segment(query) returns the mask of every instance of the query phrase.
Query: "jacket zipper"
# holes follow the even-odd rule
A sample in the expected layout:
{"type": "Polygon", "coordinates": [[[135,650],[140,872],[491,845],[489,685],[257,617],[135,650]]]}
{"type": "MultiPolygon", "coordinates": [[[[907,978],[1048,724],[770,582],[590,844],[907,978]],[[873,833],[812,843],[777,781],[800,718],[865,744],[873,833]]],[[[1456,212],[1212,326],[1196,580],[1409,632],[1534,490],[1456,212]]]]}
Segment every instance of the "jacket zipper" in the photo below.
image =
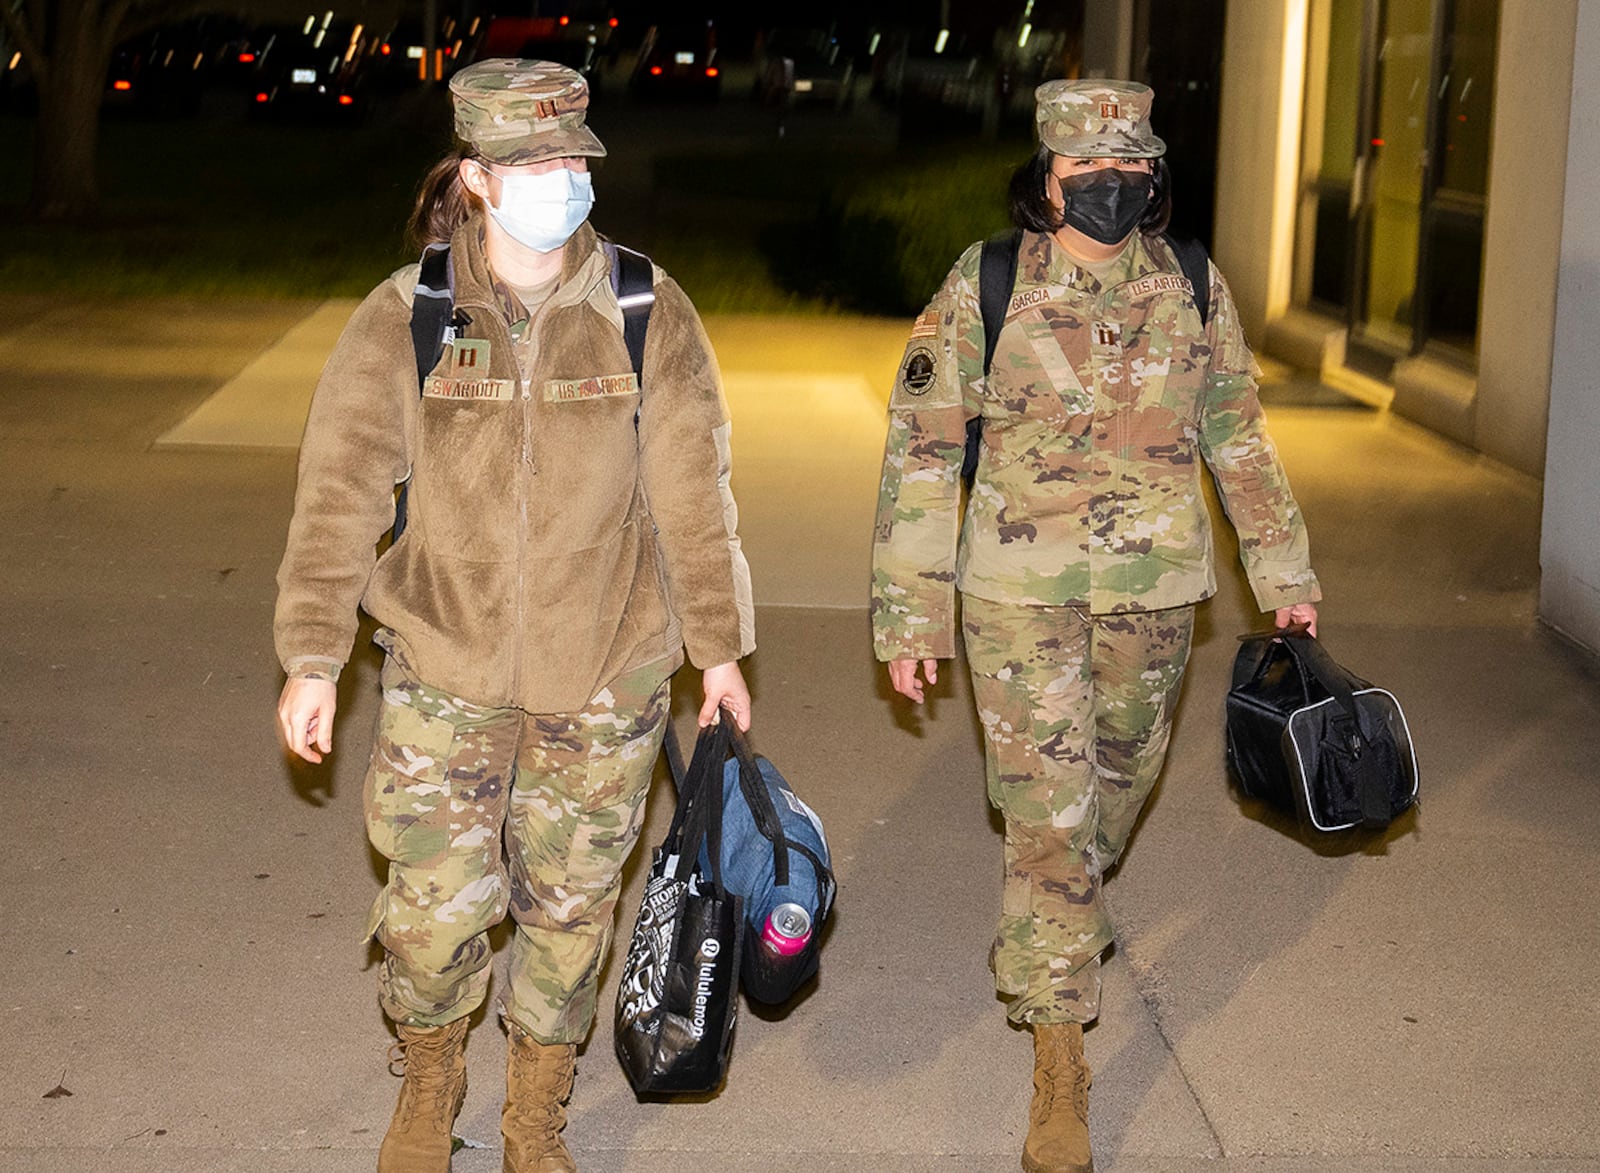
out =
{"type": "Polygon", "coordinates": [[[493,332],[492,345],[510,356],[516,373],[516,384],[520,391],[522,419],[518,473],[517,477],[518,531],[516,538],[516,631],[512,639],[513,653],[511,679],[507,703],[514,703],[521,690],[522,642],[525,601],[525,556],[527,521],[527,479],[532,473],[532,454],[529,440],[531,380],[524,372],[503,313],[498,306],[479,302],[460,302],[457,307],[483,313],[487,320],[486,330],[493,332]]]}
{"type": "Polygon", "coordinates": [[[516,614],[516,633],[513,641],[514,655],[512,683],[512,703],[521,697],[521,681],[524,651],[526,604],[526,571],[530,498],[533,478],[539,474],[533,457],[531,441],[532,419],[532,356],[538,349],[537,333],[550,307],[548,298],[531,316],[526,328],[527,350],[529,357],[528,370],[522,370],[522,349],[514,345],[511,352],[517,362],[522,406],[521,449],[521,464],[518,477],[518,508],[519,530],[517,537],[516,614]]]}

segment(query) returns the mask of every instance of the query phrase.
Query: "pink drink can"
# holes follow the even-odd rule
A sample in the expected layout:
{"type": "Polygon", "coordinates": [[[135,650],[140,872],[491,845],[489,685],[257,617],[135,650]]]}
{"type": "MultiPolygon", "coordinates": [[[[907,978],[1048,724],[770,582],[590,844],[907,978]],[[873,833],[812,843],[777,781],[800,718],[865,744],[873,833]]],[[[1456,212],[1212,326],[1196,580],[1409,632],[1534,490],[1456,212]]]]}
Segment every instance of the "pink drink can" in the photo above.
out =
{"type": "Polygon", "coordinates": [[[811,917],[803,907],[794,903],[784,903],[773,909],[763,926],[762,939],[765,945],[780,956],[791,956],[803,950],[811,938],[811,917]]]}

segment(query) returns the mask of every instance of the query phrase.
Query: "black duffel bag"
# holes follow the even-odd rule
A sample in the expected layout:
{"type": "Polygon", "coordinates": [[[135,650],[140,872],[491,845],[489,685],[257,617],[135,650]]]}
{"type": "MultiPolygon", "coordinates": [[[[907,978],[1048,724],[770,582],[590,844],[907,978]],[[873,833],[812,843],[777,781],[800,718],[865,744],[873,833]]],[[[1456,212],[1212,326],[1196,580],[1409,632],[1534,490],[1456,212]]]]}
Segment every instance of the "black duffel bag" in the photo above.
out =
{"type": "Polygon", "coordinates": [[[1277,631],[1242,636],[1226,703],[1227,761],[1243,793],[1297,818],[1318,832],[1384,828],[1417,802],[1418,776],[1415,753],[1406,720],[1396,697],[1343,669],[1301,624],[1277,631]]]}
{"type": "Polygon", "coordinates": [[[741,898],[725,889],[721,876],[722,776],[730,747],[726,719],[701,732],[688,771],[683,770],[677,744],[669,725],[665,746],[678,789],[678,802],[669,831],[655,854],[623,967],[614,1020],[615,1049],[629,1082],[637,1093],[684,1093],[713,1091],[725,1076],[735,1022],[744,922],[741,898]]]}

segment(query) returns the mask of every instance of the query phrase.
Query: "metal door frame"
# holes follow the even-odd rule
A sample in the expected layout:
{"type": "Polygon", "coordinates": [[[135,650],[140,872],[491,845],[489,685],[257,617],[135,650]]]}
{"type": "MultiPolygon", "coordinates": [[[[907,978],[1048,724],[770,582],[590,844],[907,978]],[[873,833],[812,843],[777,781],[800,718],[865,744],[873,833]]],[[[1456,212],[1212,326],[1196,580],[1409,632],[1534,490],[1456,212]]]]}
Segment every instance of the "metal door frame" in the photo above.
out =
{"type": "Polygon", "coordinates": [[[1430,0],[1430,48],[1427,109],[1418,195],[1418,242],[1414,261],[1410,344],[1401,352],[1365,337],[1363,330],[1369,286],[1373,206],[1371,191],[1378,113],[1381,64],[1379,60],[1380,37],[1391,0],[1366,0],[1363,10],[1360,91],[1350,209],[1352,227],[1345,299],[1347,365],[1387,381],[1395,363],[1424,349],[1429,328],[1429,254],[1437,181],[1436,157],[1440,135],[1439,90],[1444,71],[1446,39],[1453,7],[1451,0],[1430,0]]]}

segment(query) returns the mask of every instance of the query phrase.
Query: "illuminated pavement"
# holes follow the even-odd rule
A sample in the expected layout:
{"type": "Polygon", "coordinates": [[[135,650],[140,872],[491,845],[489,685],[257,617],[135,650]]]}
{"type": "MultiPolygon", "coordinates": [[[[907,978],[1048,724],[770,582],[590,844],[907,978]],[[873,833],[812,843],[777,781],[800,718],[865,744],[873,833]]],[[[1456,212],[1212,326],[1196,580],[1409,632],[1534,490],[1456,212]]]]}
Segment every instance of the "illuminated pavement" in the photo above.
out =
{"type": "MultiPolygon", "coordinates": [[[[360,833],[359,792],[376,665],[364,644],[347,676],[333,768],[287,771],[268,719],[280,682],[269,639],[274,576],[293,489],[293,433],[338,311],[309,304],[75,304],[0,297],[0,575],[5,601],[0,870],[0,1170],[22,1173],[334,1173],[369,1169],[395,1095],[361,927],[378,875],[360,833]]],[[[1234,635],[1254,625],[1236,572],[1205,611],[1164,786],[1109,892],[1122,930],[1090,1048],[1097,1166],[1106,1171],[1291,1173],[1600,1170],[1600,918],[1600,668],[1535,625],[1537,485],[1401,421],[1290,386],[1269,391],[1274,429],[1310,522],[1333,654],[1401,696],[1421,747],[1425,807],[1379,845],[1308,847],[1283,823],[1232,798],[1222,774],[1219,719],[1234,635]]],[[[604,1017],[582,1058],[569,1135],[585,1173],[720,1173],[757,1168],[815,1173],[1012,1171],[1027,1119],[1029,1040],[1006,1027],[983,963],[998,899],[1000,841],[983,802],[980,748],[960,672],[951,671],[921,720],[890,703],[869,653],[862,593],[882,412],[904,325],[853,319],[714,319],[735,422],[735,484],[762,608],[753,666],[759,742],[827,819],[843,892],[819,987],[783,1019],[744,1015],[726,1090],[706,1102],[637,1104],[616,1068],[604,1017]]],[[[470,1089],[459,1132],[492,1148],[458,1155],[457,1173],[495,1170],[503,1040],[491,1019],[473,1030],[470,1089]]],[[[668,812],[657,796],[646,838],[659,838],[668,812]]]]}

